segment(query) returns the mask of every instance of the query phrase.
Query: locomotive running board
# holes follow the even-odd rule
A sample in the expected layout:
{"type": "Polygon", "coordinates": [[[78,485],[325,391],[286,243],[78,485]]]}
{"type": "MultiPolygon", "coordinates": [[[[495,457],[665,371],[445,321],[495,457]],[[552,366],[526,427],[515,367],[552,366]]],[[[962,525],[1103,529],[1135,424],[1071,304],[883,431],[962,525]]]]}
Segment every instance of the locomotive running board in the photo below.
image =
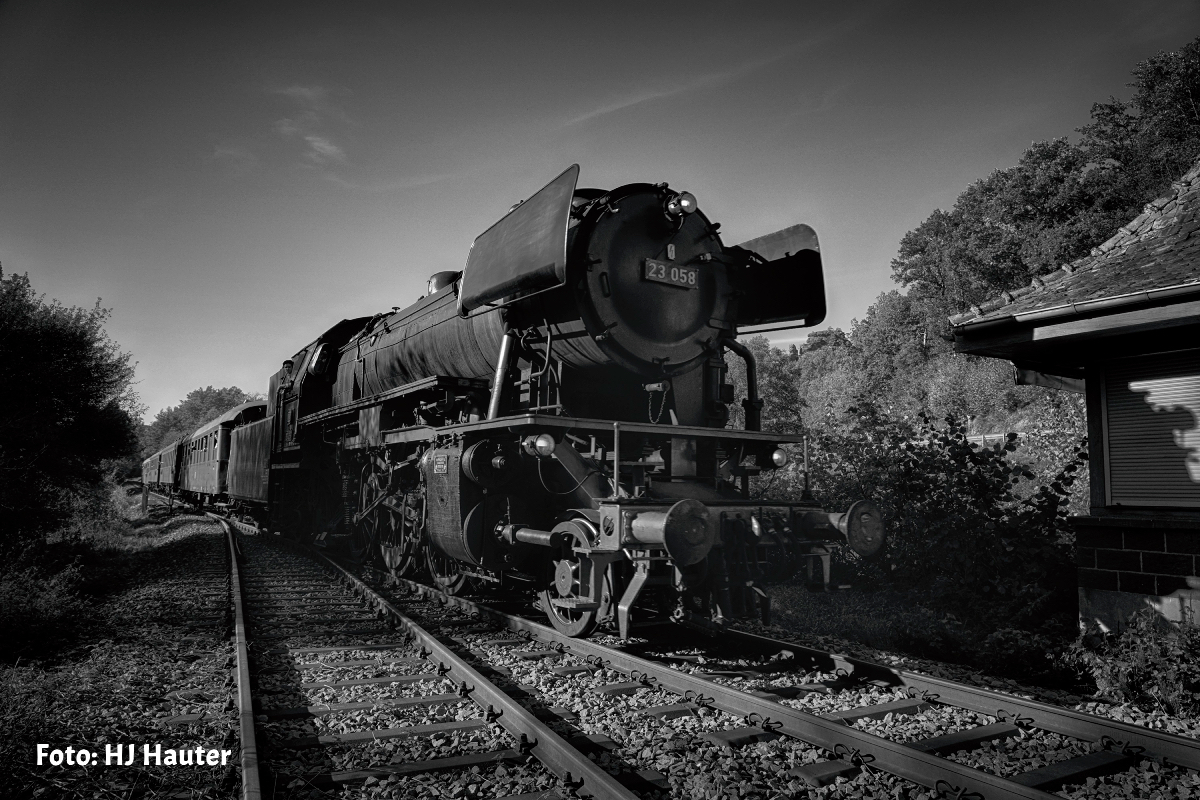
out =
{"type": "MultiPolygon", "coordinates": [[[[553,428],[613,432],[614,421],[527,413],[502,417],[492,420],[444,426],[436,430],[440,433],[461,433],[502,429],[521,434],[527,430],[553,428]]],[[[787,443],[798,444],[804,441],[804,435],[749,431],[732,429],[629,422],[622,421],[619,428],[622,434],[645,434],[669,437],[690,437],[710,439],[728,439],[764,443],[787,443]]]]}

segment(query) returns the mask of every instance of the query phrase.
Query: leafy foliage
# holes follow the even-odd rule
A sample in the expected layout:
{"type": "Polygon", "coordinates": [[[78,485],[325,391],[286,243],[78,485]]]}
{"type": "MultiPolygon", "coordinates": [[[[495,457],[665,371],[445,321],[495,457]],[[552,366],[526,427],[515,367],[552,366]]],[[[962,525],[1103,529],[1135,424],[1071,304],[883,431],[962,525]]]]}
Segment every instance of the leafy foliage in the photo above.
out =
{"type": "Polygon", "coordinates": [[[0,633],[11,653],[22,653],[34,648],[53,648],[75,631],[83,606],[77,591],[81,566],[74,563],[48,575],[45,571],[32,566],[8,571],[0,577],[0,633]]]}
{"type": "MultiPolygon", "coordinates": [[[[763,431],[793,432],[802,424],[801,409],[801,400],[796,371],[796,357],[770,345],[765,337],[758,335],[743,342],[754,355],[757,366],[757,383],[759,395],[764,402],[762,413],[763,431]]],[[[734,384],[736,397],[746,398],[746,364],[735,355],[728,358],[729,366],[729,380],[734,384]]],[[[740,402],[730,406],[731,418],[730,424],[736,428],[744,428],[745,414],[740,402]]]]}
{"type": "MultiPolygon", "coordinates": [[[[1081,443],[1057,431],[1021,437],[1012,432],[1001,442],[985,447],[968,440],[966,426],[950,415],[940,425],[923,413],[915,419],[898,419],[865,404],[842,415],[830,413],[819,427],[809,427],[811,488],[823,507],[843,511],[857,500],[868,498],[879,504],[889,536],[883,554],[868,562],[843,552],[843,565],[855,585],[904,591],[930,608],[976,627],[1037,630],[1070,626],[1074,613],[1073,533],[1066,521],[1074,486],[1086,471],[1079,469],[1088,456],[1081,443]]],[[[798,454],[785,469],[767,473],[755,484],[758,493],[799,498],[804,487],[801,460],[798,454]]],[[[1060,413],[1059,404],[1048,399],[1040,405],[1035,425],[1053,424],[1060,413]]]]}
{"type": "Polygon", "coordinates": [[[151,424],[143,427],[140,436],[142,458],[148,457],[171,442],[191,433],[206,423],[237,406],[254,399],[261,399],[261,395],[248,393],[237,387],[215,389],[209,386],[192,390],[179,405],[166,408],[159,412],[151,424]]]}
{"type": "Polygon", "coordinates": [[[1134,66],[1133,97],[1127,102],[1113,98],[1092,107],[1092,122],[1080,129],[1079,143],[1061,139],[1033,143],[1014,167],[999,170],[967,187],[949,211],[938,210],[902,239],[892,275],[924,307],[952,313],[1011,289],[1029,284],[1031,279],[1079,258],[1110,237],[1190,167],[1200,152],[1200,37],[1174,52],[1161,53],[1134,66]]]}
{"type": "Polygon", "coordinates": [[[1092,629],[1070,654],[1074,661],[1092,674],[1100,693],[1147,710],[1156,710],[1175,715],[1194,715],[1200,713],[1200,626],[1186,624],[1176,627],[1164,620],[1154,608],[1146,608],[1131,616],[1126,627],[1118,633],[1102,634],[1092,629]]]}
{"type": "Polygon", "coordinates": [[[4,534],[0,539],[0,555],[8,556],[60,526],[71,516],[72,503],[89,496],[102,482],[107,462],[133,454],[137,447],[135,419],[142,413],[133,386],[134,368],[129,354],[121,351],[103,329],[110,312],[98,304],[92,308],[67,307],[35,294],[26,275],[0,275],[0,385],[5,388],[0,394],[0,511],[5,516],[4,534]]]}
{"type": "MultiPolygon", "coordinates": [[[[1084,511],[1087,496],[1081,444],[1086,428],[1082,397],[1014,384],[1008,363],[953,353],[946,318],[1083,256],[1141,211],[1200,156],[1200,42],[1199,38],[1173,53],[1162,53],[1134,67],[1131,100],[1097,104],[1076,143],[1064,138],[1034,143],[1011,168],[999,170],[968,186],[949,210],[936,210],[901,241],[892,275],[907,291],[885,292],[849,330],[822,330],[790,353],[754,344],[771,382],[763,428],[807,431],[812,439],[813,487],[826,507],[843,509],[864,496],[881,503],[892,540],[880,564],[850,564],[859,577],[920,593],[930,605],[993,627],[1036,630],[1047,616],[1068,619],[1073,611],[1072,537],[1065,525],[1066,513],[1084,511]],[[969,434],[1012,432],[998,447],[978,447],[968,440],[969,434]],[[789,379],[795,383],[795,394],[777,388],[789,379]]],[[[795,466],[760,480],[760,491],[800,493],[800,473],[795,466]]],[[[998,648],[1021,637],[1006,636],[988,646],[998,648]]]]}
{"type": "Polygon", "coordinates": [[[915,426],[867,413],[860,413],[847,428],[818,438],[812,464],[817,485],[839,509],[864,496],[878,502],[888,522],[889,540],[885,554],[877,563],[860,565],[861,574],[925,593],[936,606],[977,621],[1002,617],[1015,626],[1036,625],[1054,605],[1073,602],[1074,571],[1071,562],[1071,537],[1065,521],[1066,498],[1085,453],[1078,451],[1075,458],[1023,497],[1017,489],[1037,476],[1013,457],[1018,448],[1016,434],[1009,434],[1005,443],[983,448],[966,440],[966,428],[951,416],[942,427],[923,415],[915,426]]]}
{"type": "Polygon", "coordinates": [[[1079,130],[1082,135],[1081,147],[1090,153],[1095,161],[1114,165],[1127,196],[1151,199],[1159,195],[1166,186],[1189,168],[1200,150],[1200,37],[1173,52],[1163,52],[1136,65],[1133,70],[1133,96],[1128,102],[1113,98],[1092,108],[1092,122],[1079,130]]]}

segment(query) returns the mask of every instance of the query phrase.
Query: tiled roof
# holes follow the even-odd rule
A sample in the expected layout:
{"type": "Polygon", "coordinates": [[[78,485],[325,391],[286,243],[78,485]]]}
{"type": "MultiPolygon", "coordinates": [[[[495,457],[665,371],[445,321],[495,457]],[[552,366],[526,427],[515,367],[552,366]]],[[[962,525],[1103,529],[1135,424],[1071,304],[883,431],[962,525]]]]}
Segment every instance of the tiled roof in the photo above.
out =
{"type": "Polygon", "coordinates": [[[1142,295],[1148,300],[1161,290],[1191,284],[1200,290],[1200,160],[1174,185],[1168,194],[1146,205],[1142,214],[1124,226],[1111,238],[1091,251],[1090,255],[1065,266],[1054,273],[1034,278],[1032,285],[1003,293],[997,298],[950,318],[951,324],[956,327],[1061,309],[1064,313],[1083,313],[1115,298],[1142,295]]]}

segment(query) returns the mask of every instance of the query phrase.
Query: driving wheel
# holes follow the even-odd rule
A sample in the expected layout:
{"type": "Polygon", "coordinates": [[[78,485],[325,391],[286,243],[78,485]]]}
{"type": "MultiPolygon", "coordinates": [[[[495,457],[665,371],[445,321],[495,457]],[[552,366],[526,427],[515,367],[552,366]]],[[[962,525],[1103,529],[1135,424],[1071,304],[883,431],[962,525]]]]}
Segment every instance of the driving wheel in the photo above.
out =
{"type": "Polygon", "coordinates": [[[420,550],[423,527],[424,495],[419,489],[402,495],[398,505],[393,497],[382,503],[384,519],[379,531],[378,539],[381,558],[392,574],[401,577],[411,577],[420,567],[420,550]]]}
{"type": "Polygon", "coordinates": [[[427,567],[438,588],[450,595],[457,595],[465,592],[469,584],[469,577],[460,571],[461,564],[445,555],[430,544],[425,547],[427,567]]]}

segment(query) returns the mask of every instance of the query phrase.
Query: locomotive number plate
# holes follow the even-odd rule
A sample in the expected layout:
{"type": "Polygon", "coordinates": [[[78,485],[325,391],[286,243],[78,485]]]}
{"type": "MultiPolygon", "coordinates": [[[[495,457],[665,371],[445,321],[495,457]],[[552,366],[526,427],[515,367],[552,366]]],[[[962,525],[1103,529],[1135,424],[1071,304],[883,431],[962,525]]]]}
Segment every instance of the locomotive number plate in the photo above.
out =
{"type": "Polygon", "coordinates": [[[652,281],[692,289],[697,288],[699,277],[699,269],[695,267],[682,266],[668,262],[663,262],[652,259],[646,259],[645,266],[645,278],[652,281]]]}

